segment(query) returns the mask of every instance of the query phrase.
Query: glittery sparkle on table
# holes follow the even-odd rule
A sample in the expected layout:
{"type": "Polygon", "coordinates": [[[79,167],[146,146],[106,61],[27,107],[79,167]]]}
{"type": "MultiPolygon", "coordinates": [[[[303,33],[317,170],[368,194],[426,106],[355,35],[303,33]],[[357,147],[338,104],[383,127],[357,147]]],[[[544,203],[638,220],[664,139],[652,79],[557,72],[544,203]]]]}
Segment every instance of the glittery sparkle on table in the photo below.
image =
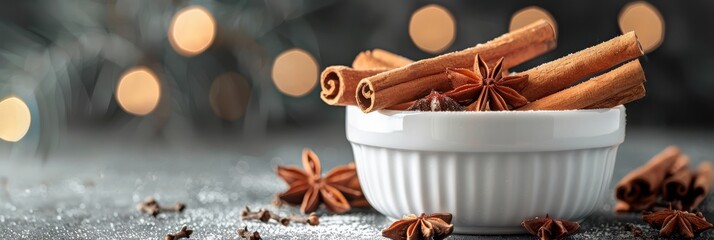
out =
{"type": "MultiPolygon", "coordinates": [[[[276,164],[299,165],[302,147],[311,147],[319,154],[325,170],[352,160],[350,147],[340,126],[320,129],[321,134],[315,135],[314,129],[268,137],[262,140],[221,140],[210,143],[132,144],[117,144],[85,137],[70,139],[44,162],[30,157],[26,159],[0,159],[0,177],[7,180],[7,186],[0,189],[0,239],[162,239],[166,234],[176,232],[184,223],[194,230],[191,239],[237,239],[236,229],[243,226],[259,231],[263,239],[379,239],[381,231],[392,222],[374,210],[353,210],[347,214],[331,215],[321,211],[320,226],[291,225],[286,227],[274,222],[267,224],[250,221],[241,221],[240,212],[243,207],[276,209],[270,204],[274,194],[287,188],[274,174],[276,164]],[[188,208],[182,213],[162,213],[156,218],[138,212],[134,206],[148,196],[154,196],[161,204],[172,204],[178,201],[186,203],[188,208]]],[[[678,144],[696,162],[714,154],[710,145],[714,140],[714,133],[681,132],[639,129],[629,129],[627,139],[620,149],[611,187],[628,171],[641,164],[667,144],[678,144]]],[[[639,220],[639,214],[615,215],[610,211],[614,202],[612,195],[606,197],[604,205],[583,222],[580,232],[572,236],[573,239],[632,239],[632,234],[624,225],[631,223],[642,229],[644,238],[654,238],[658,232],[639,220]]],[[[528,235],[484,236],[452,235],[450,239],[533,239],[528,235]]],[[[701,208],[707,218],[714,220],[714,201],[705,200],[701,208]]],[[[281,214],[300,213],[297,208],[284,207],[276,210],[281,214]]],[[[714,238],[712,230],[701,234],[706,238],[714,238]]]]}

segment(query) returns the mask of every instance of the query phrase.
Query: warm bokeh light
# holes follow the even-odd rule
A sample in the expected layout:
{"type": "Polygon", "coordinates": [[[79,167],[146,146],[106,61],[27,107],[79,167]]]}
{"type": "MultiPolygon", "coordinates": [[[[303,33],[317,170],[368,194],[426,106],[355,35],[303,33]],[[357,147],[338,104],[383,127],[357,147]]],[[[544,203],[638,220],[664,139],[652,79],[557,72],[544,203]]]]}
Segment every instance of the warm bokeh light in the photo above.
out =
{"type": "Polygon", "coordinates": [[[194,56],[203,52],[211,45],[215,37],[216,25],[215,19],[207,9],[199,6],[191,6],[183,9],[175,14],[171,22],[168,33],[169,40],[173,48],[180,54],[186,56],[194,56]]]}
{"type": "Polygon", "coordinates": [[[517,29],[521,28],[529,24],[542,19],[550,23],[553,27],[554,31],[557,37],[557,23],[551,14],[546,10],[542,8],[535,6],[530,6],[520,10],[512,15],[509,27],[509,31],[513,31],[517,29]]]}
{"type": "Polygon", "coordinates": [[[10,97],[0,101],[0,139],[12,142],[16,142],[23,138],[29,129],[31,121],[31,116],[29,108],[24,101],[16,97],[10,97]]]}
{"type": "Polygon", "coordinates": [[[277,56],[273,64],[272,71],[272,78],[279,91],[289,96],[298,97],[306,95],[315,87],[318,80],[318,64],[314,57],[309,53],[301,49],[294,48],[286,51],[277,56]]]}
{"type": "Polygon", "coordinates": [[[650,52],[660,46],[664,37],[664,20],[661,14],[655,7],[648,3],[643,1],[629,3],[620,12],[618,21],[620,28],[623,33],[634,31],[636,34],[645,52],[650,52]]]}
{"type": "Polygon", "coordinates": [[[240,119],[244,114],[247,108],[250,97],[250,85],[242,76],[237,73],[224,73],[215,79],[212,84],[209,93],[209,102],[214,113],[221,118],[225,120],[232,121],[240,119]]]}
{"type": "Polygon", "coordinates": [[[436,4],[429,4],[417,10],[412,14],[409,25],[409,35],[418,48],[426,52],[433,53],[438,53],[443,51],[449,47],[454,41],[456,32],[455,20],[452,14],[448,10],[441,6],[436,4]]]}
{"type": "Polygon", "coordinates": [[[140,116],[148,114],[154,110],[158,104],[161,93],[159,81],[155,74],[149,69],[145,67],[136,67],[126,71],[119,80],[116,90],[116,98],[120,106],[127,112],[140,116]]]}

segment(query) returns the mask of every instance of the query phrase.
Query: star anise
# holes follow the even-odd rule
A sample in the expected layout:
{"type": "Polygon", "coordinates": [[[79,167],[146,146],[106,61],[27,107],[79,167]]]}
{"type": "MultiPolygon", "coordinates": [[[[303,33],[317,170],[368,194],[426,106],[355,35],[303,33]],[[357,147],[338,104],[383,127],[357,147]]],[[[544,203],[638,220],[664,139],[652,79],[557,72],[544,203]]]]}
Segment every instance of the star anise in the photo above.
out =
{"type": "Polygon", "coordinates": [[[343,185],[350,189],[359,191],[361,195],[353,195],[347,194],[346,197],[349,203],[351,208],[359,208],[370,207],[370,205],[366,198],[362,193],[362,189],[356,172],[356,167],[354,163],[349,163],[351,164],[346,165],[353,170],[350,172],[354,176],[348,176],[349,180],[345,181],[343,185]]]}
{"type": "Polygon", "coordinates": [[[626,223],[624,226],[625,230],[630,231],[633,236],[634,237],[638,238],[642,236],[643,232],[641,228],[631,223],[626,223]]]}
{"type": "Polygon", "coordinates": [[[674,210],[670,208],[650,213],[643,213],[642,219],[653,227],[653,228],[660,229],[659,235],[662,237],[669,237],[676,233],[685,238],[693,238],[696,233],[710,229],[714,226],[706,220],[704,216],[699,212],[695,214],[686,211],[674,210]]]}
{"type": "Polygon", "coordinates": [[[580,227],[579,223],[564,220],[556,219],[551,218],[546,214],[545,218],[541,218],[537,217],[536,218],[523,221],[521,225],[530,233],[538,237],[542,240],[556,239],[560,239],[570,235],[578,231],[580,227]]]}
{"type": "Polygon", "coordinates": [[[447,68],[446,73],[455,88],[445,94],[463,105],[467,105],[466,109],[473,111],[508,110],[522,106],[528,103],[527,99],[519,93],[525,86],[528,79],[528,75],[517,75],[503,76],[502,72],[503,58],[498,61],[493,68],[489,68],[479,55],[475,55],[474,70],[462,68],[447,68]]]}
{"type": "Polygon", "coordinates": [[[432,90],[430,94],[414,102],[410,108],[406,109],[412,111],[416,110],[421,111],[463,111],[465,108],[459,104],[459,103],[447,96],[438,92],[432,90]]]}
{"type": "Polygon", "coordinates": [[[279,194],[279,198],[286,203],[293,205],[301,205],[300,210],[304,213],[310,213],[316,211],[320,204],[324,203],[328,211],[335,213],[342,213],[351,209],[350,201],[359,201],[364,198],[361,189],[353,183],[356,177],[356,168],[354,164],[336,167],[332,170],[322,177],[320,161],[316,154],[311,150],[307,148],[303,150],[302,161],[304,170],[294,167],[288,167],[278,166],[277,171],[278,176],[284,180],[289,185],[289,189],[285,192],[279,194]]]}
{"type": "Polygon", "coordinates": [[[404,217],[404,218],[393,223],[386,229],[382,230],[382,236],[392,239],[432,239],[437,240],[447,238],[453,231],[453,225],[451,224],[452,215],[448,213],[434,213],[428,216],[424,213],[422,213],[418,216],[411,214],[404,217]]]}

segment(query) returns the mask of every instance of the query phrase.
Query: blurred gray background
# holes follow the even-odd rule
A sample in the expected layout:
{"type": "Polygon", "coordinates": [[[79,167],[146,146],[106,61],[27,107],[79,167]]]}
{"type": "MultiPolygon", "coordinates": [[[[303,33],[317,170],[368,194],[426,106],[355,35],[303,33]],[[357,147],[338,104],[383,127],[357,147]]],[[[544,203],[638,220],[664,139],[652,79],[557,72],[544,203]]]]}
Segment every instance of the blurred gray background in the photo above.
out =
{"type": "MultiPolygon", "coordinates": [[[[102,132],[106,131],[155,140],[169,140],[179,137],[245,137],[262,139],[269,132],[280,132],[296,128],[343,123],[343,109],[324,105],[319,98],[319,85],[298,97],[287,95],[277,89],[271,77],[271,68],[276,56],[292,48],[302,49],[313,56],[319,70],[330,65],[349,65],[359,51],[379,47],[416,60],[466,48],[493,38],[508,31],[511,18],[518,10],[534,5],[531,1],[502,1],[489,4],[471,1],[451,1],[438,3],[452,13],[456,30],[453,44],[436,53],[423,52],[411,40],[408,31],[411,13],[432,1],[84,1],[30,1],[5,1],[0,12],[0,98],[14,95],[23,99],[31,110],[33,118],[29,133],[20,144],[32,144],[42,148],[51,148],[64,135],[83,131],[102,132]],[[215,39],[207,49],[194,56],[183,56],[173,48],[167,35],[173,15],[188,6],[202,6],[216,19],[215,39]],[[155,73],[161,86],[161,98],[154,111],[145,116],[135,116],[124,111],[117,103],[114,92],[119,79],[126,70],[143,65],[155,73]],[[239,115],[226,121],[212,111],[209,94],[213,81],[225,73],[237,73],[244,79],[238,96],[225,104],[239,111],[239,115]]],[[[710,129],[714,116],[714,95],[708,92],[714,89],[714,45],[709,43],[714,36],[714,22],[707,13],[714,8],[712,1],[690,1],[683,3],[668,1],[649,1],[661,14],[664,27],[662,44],[642,58],[647,76],[647,98],[628,105],[628,124],[632,127],[710,129]]],[[[541,1],[535,5],[548,11],[558,24],[558,48],[514,69],[524,70],[609,39],[621,33],[617,16],[630,1],[607,2],[587,1],[541,1]]]]}
{"type": "MultiPolygon", "coordinates": [[[[325,170],[353,160],[344,131],[344,108],[327,106],[319,98],[319,85],[296,94],[278,88],[272,74],[278,56],[295,48],[312,57],[307,66],[350,65],[358,52],[378,47],[416,60],[473,46],[509,31],[509,24],[517,11],[534,5],[547,11],[558,24],[558,48],[514,69],[524,70],[596,44],[621,34],[620,14],[628,4],[643,4],[657,10],[664,27],[660,45],[641,58],[647,77],[647,97],[627,105],[628,135],[619,152],[613,183],[667,145],[677,143],[694,162],[713,158],[714,128],[714,76],[714,22],[712,1],[496,1],[320,1],[298,0],[238,1],[221,0],[201,1],[162,0],[148,1],[68,1],[26,0],[0,3],[0,100],[15,96],[25,102],[31,117],[28,133],[17,142],[0,139],[0,227],[0,235],[15,238],[96,238],[101,237],[158,238],[186,223],[198,228],[198,239],[230,239],[236,227],[246,224],[276,238],[297,238],[308,235],[328,239],[351,237],[373,239],[389,221],[374,211],[357,211],[344,216],[327,216],[324,226],[310,230],[245,223],[237,217],[242,206],[268,207],[272,194],[286,187],[272,175],[276,164],[298,165],[301,148],[312,147],[322,159],[325,170]],[[420,49],[409,35],[409,19],[416,10],[435,2],[450,12],[455,24],[454,42],[441,51],[429,52],[420,49]],[[174,19],[182,10],[199,6],[215,20],[213,39],[208,47],[188,56],[174,46],[169,32],[174,19]],[[161,94],[152,111],[144,115],[131,114],[118,102],[116,90],[123,75],[138,65],[154,72],[161,94]],[[156,221],[135,211],[133,205],[150,194],[162,201],[185,201],[190,209],[182,216],[169,216],[156,221]],[[214,85],[227,75],[229,85],[214,85]]],[[[628,238],[621,230],[624,222],[639,223],[636,216],[618,217],[608,213],[612,197],[607,195],[605,206],[585,223],[582,238],[628,238]]],[[[301,84],[315,84],[314,78],[301,84]]],[[[7,127],[0,124],[0,136],[7,127]]],[[[712,211],[710,203],[703,210],[712,211]]],[[[655,24],[647,21],[644,28],[655,24]]]]}

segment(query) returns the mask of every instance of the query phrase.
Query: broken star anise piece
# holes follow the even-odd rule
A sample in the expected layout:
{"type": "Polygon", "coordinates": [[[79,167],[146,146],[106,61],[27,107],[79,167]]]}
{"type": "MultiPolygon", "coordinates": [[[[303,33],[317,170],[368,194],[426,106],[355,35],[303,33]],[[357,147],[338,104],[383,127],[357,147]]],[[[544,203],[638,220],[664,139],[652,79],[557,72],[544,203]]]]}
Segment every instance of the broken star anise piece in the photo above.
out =
{"type": "Polygon", "coordinates": [[[414,111],[463,111],[465,108],[455,101],[449,97],[445,95],[438,92],[432,90],[430,94],[420,99],[415,101],[407,110],[414,111]]]}
{"type": "Polygon", "coordinates": [[[334,168],[323,177],[321,171],[321,166],[320,161],[316,154],[311,150],[307,148],[303,150],[302,161],[304,170],[294,167],[288,167],[278,166],[277,171],[278,176],[284,180],[289,185],[289,189],[285,192],[279,194],[279,198],[286,203],[293,205],[300,205],[301,212],[306,213],[315,212],[321,203],[324,203],[328,211],[335,213],[342,213],[351,209],[351,201],[361,201],[364,197],[358,184],[354,184],[354,179],[357,178],[355,165],[351,164],[334,168]]]}
{"type": "Polygon", "coordinates": [[[570,235],[578,231],[580,227],[579,223],[563,220],[550,218],[548,214],[546,214],[545,218],[541,218],[537,217],[532,219],[524,220],[521,224],[528,232],[538,237],[542,240],[556,239],[560,239],[570,235]]]}
{"type": "Polygon", "coordinates": [[[710,229],[714,227],[711,223],[707,222],[704,216],[700,213],[695,214],[686,211],[674,210],[670,208],[650,213],[643,213],[642,219],[655,229],[660,229],[659,233],[661,237],[669,237],[676,233],[679,233],[680,237],[687,238],[693,238],[696,233],[710,229]]]}
{"type": "Polygon", "coordinates": [[[430,239],[439,240],[448,237],[453,231],[453,225],[451,224],[452,215],[448,213],[434,213],[428,216],[424,213],[418,216],[411,214],[404,217],[404,218],[393,223],[386,229],[382,230],[382,236],[392,239],[430,239]]]}
{"type": "Polygon", "coordinates": [[[508,110],[522,106],[528,103],[527,99],[519,93],[524,88],[527,83],[528,75],[517,75],[503,76],[502,69],[504,58],[500,59],[493,68],[489,68],[479,55],[475,55],[474,70],[462,68],[447,68],[446,73],[455,88],[445,94],[463,105],[467,105],[466,109],[471,111],[508,110]]]}

